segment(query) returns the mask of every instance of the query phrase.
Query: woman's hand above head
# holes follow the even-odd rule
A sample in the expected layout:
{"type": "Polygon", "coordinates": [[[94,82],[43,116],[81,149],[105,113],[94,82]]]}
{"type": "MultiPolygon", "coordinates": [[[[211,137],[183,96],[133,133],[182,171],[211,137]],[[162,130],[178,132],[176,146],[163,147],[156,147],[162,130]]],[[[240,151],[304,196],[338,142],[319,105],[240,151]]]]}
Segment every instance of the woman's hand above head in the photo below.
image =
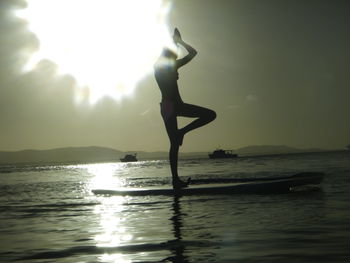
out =
{"type": "Polygon", "coordinates": [[[175,28],[173,36],[173,39],[175,43],[179,43],[182,42],[181,34],[180,33],[178,29],[176,28],[175,28]]]}

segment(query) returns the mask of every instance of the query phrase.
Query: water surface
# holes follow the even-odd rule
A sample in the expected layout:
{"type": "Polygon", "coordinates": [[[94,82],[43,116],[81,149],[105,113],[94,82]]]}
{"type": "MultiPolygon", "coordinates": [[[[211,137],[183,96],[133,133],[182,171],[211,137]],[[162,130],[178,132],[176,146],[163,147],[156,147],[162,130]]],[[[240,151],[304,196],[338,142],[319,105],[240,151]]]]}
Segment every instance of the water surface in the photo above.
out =
{"type": "Polygon", "coordinates": [[[202,159],[180,161],[179,170],[182,176],[195,178],[256,178],[289,175],[304,171],[325,171],[326,176],[321,188],[312,188],[288,194],[254,195],[217,195],[187,196],[178,198],[157,196],[140,197],[94,196],[91,189],[111,189],[123,186],[133,187],[170,184],[168,161],[143,161],[135,163],[114,163],[43,165],[16,165],[0,166],[0,254],[1,262],[349,262],[350,226],[350,151],[342,152],[299,154],[243,158],[222,161],[202,159]]]}

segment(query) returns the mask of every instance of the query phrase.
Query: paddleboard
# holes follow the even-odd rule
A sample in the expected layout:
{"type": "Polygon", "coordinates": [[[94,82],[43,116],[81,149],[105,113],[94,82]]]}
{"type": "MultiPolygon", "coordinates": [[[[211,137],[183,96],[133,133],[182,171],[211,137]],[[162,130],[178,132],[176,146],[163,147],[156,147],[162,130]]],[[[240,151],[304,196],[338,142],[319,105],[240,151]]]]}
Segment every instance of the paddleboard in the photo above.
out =
{"type": "Polygon", "coordinates": [[[193,180],[189,186],[175,193],[175,192],[171,186],[157,186],[141,188],[132,188],[128,187],[111,190],[103,189],[98,189],[92,190],[93,193],[99,195],[139,196],[164,195],[172,195],[176,194],[185,195],[221,194],[256,194],[279,193],[284,193],[289,192],[296,187],[306,185],[317,185],[321,183],[325,173],[306,172],[308,173],[301,173],[286,177],[262,178],[258,179],[254,178],[242,179],[222,179],[218,178],[193,180]]]}

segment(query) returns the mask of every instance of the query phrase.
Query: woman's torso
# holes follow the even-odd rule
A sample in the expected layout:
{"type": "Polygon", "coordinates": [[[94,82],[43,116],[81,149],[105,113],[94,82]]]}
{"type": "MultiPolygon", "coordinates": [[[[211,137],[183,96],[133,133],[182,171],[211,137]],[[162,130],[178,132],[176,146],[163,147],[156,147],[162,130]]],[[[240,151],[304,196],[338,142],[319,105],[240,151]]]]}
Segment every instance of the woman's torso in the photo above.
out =
{"type": "Polygon", "coordinates": [[[155,66],[155,77],[160,90],[162,95],[162,101],[169,100],[174,102],[177,103],[182,103],[182,100],[179,91],[178,87],[177,82],[179,75],[175,66],[169,65],[162,65],[158,62],[155,66]]]}

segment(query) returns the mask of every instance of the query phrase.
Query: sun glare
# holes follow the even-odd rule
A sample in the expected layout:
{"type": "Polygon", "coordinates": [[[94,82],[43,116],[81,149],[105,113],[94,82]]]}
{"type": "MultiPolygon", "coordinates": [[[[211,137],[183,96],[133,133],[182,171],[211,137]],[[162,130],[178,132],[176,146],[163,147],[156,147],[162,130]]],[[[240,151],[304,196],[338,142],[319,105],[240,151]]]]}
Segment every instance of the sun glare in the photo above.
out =
{"type": "Polygon", "coordinates": [[[39,50],[33,54],[24,70],[32,70],[41,59],[49,59],[58,66],[59,74],[71,74],[78,82],[77,101],[88,100],[93,103],[102,97],[109,96],[118,100],[124,96],[132,94],[138,82],[152,71],[153,64],[159,55],[162,48],[171,44],[171,36],[167,24],[167,18],[170,8],[170,2],[165,0],[26,0],[27,4],[26,8],[17,12],[18,16],[28,21],[29,30],[35,34],[40,42],[39,50]]]}

